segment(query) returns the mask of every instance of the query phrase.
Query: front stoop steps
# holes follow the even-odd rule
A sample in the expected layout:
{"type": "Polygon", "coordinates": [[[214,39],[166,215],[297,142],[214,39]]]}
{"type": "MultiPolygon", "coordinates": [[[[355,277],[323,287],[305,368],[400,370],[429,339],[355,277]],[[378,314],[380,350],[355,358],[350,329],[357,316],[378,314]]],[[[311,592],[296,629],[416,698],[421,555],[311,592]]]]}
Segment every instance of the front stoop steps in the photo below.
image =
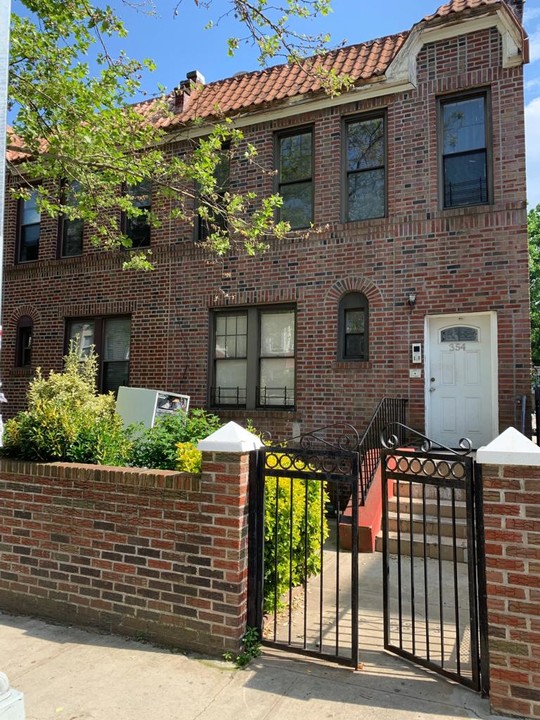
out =
{"type": "MultiPolygon", "coordinates": [[[[411,549],[414,556],[445,560],[455,559],[459,562],[467,563],[467,510],[463,492],[455,489],[455,498],[453,503],[448,489],[441,489],[439,502],[437,501],[436,488],[432,486],[425,486],[425,497],[422,498],[422,484],[401,482],[399,489],[399,509],[396,486],[394,497],[388,500],[388,541],[390,554],[411,556],[411,549]]],[[[382,552],[383,546],[382,529],[376,537],[376,550],[382,552]]]]}

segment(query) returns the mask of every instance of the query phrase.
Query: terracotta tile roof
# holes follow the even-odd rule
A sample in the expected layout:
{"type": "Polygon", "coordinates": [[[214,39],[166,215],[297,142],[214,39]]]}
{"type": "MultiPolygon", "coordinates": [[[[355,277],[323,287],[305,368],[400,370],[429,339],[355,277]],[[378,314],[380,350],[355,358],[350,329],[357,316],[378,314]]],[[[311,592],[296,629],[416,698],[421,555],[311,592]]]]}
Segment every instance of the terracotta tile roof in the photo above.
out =
{"type": "Polygon", "coordinates": [[[311,58],[296,65],[279,65],[261,71],[246,73],[198,87],[192,91],[183,109],[172,118],[168,118],[160,123],[163,127],[185,122],[196,118],[215,116],[217,111],[226,115],[266,107],[274,103],[309,93],[314,94],[322,91],[321,79],[316,76],[317,69],[332,70],[339,74],[349,74],[356,84],[381,76],[404,43],[408,33],[401,33],[396,35],[381,38],[365,43],[353,45],[336,50],[319,57],[311,58]]]}
{"type": "MultiPolygon", "coordinates": [[[[154,99],[137,105],[141,112],[162,128],[172,128],[198,118],[214,118],[221,115],[235,115],[261,110],[308,94],[315,95],[323,93],[321,81],[313,71],[319,67],[351,76],[356,86],[383,77],[390,64],[404,44],[411,31],[401,33],[338,49],[295,65],[278,65],[261,71],[249,72],[192,88],[189,96],[183,94],[182,88],[176,90],[177,106],[173,113],[165,116],[154,99]]],[[[445,20],[455,14],[476,12],[486,8],[509,4],[514,0],[451,0],[431,15],[425,17],[413,27],[417,29],[426,24],[445,20]]],[[[17,160],[22,153],[8,153],[8,159],[17,160]]],[[[170,98],[172,106],[175,101],[174,92],[170,98]]]]}
{"type": "MultiPolygon", "coordinates": [[[[382,76],[407,39],[409,31],[346,47],[330,52],[318,58],[311,58],[298,65],[279,65],[264,70],[243,74],[197,87],[185,101],[183,108],[176,111],[174,117],[163,118],[157,123],[163,127],[172,127],[197,118],[209,118],[220,114],[226,115],[261,110],[274,104],[307,94],[316,94],[322,92],[321,82],[313,72],[319,66],[337,73],[346,73],[352,77],[356,86],[382,76]]],[[[415,27],[438,20],[442,20],[454,14],[476,11],[484,7],[498,6],[505,0],[452,0],[419,22],[415,27]]]]}
{"type": "Polygon", "coordinates": [[[474,10],[478,8],[500,4],[500,0],[452,0],[438,8],[436,12],[425,17],[424,21],[428,22],[438,18],[445,18],[453,14],[474,10]]]}

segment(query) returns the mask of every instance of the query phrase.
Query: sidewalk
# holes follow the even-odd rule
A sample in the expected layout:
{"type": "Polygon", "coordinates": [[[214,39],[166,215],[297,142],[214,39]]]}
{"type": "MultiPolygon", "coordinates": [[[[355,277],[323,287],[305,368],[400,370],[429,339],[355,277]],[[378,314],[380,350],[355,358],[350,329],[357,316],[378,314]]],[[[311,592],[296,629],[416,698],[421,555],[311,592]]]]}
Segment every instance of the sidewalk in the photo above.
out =
{"type": "Polygon", "coordinates": [[[6,672],[13,687],[25,693],[26,720],[261,720],[293,720],[309,716],[309,720],[335,719],[390,720],[454,720],[458,718],[490,718],[488,702],[476,694],[381,651],[364,651],[362,658],[366,669],[358,672],[304,659],[294,655],[266,652],[243,671],[234,670],[228,663],[174,653],[142,643],[70,627],[52,625],[39,620],[0,613],[0,670],[6,672]]]}

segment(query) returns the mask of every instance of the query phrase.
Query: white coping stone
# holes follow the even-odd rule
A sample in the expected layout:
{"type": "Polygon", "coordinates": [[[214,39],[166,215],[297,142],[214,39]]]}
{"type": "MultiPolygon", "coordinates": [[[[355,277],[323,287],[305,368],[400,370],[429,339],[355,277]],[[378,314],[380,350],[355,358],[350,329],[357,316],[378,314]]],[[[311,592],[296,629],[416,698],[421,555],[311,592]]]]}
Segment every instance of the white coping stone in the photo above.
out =
{"type": "Polygon", "coordinates": [[[485,464],[519,466],[540,466],[540,447],[513,427],[508,427],[505,431],[487,445],[478,449],[476,455],[476,461],[481,464],[485,464]]]}
{"type": "Polygon", "coordinates": [[[0,672],[0,720],[25,720],[24,699],[22,693],[14,688],[10,687],[9,681],[5,673],[0,672]]]}
{"type": "Polygon", "coordinates": [[[224,452],[243,453],[258,449],[264,445],[259,437],[244,428],[236,423],[231,421],[203,440],[199,441],[197,447],[200,451],[209,452],[224,452]]]}

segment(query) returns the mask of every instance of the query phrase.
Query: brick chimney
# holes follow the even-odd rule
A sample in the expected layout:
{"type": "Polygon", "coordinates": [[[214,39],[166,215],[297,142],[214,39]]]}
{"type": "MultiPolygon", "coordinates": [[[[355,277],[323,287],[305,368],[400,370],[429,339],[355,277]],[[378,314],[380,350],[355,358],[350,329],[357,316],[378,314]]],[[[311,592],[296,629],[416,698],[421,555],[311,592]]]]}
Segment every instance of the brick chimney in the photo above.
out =
{"type": "Polygon", "coordinates": [[[205,78],[197,69],[186,73],[186,79],[182,81],[174,91],[173,110],[175,112],[180,112],[187,107],[189,96],[191,92],[192,86],[197,84],[201,85],[205,85],[205,78]]]}

